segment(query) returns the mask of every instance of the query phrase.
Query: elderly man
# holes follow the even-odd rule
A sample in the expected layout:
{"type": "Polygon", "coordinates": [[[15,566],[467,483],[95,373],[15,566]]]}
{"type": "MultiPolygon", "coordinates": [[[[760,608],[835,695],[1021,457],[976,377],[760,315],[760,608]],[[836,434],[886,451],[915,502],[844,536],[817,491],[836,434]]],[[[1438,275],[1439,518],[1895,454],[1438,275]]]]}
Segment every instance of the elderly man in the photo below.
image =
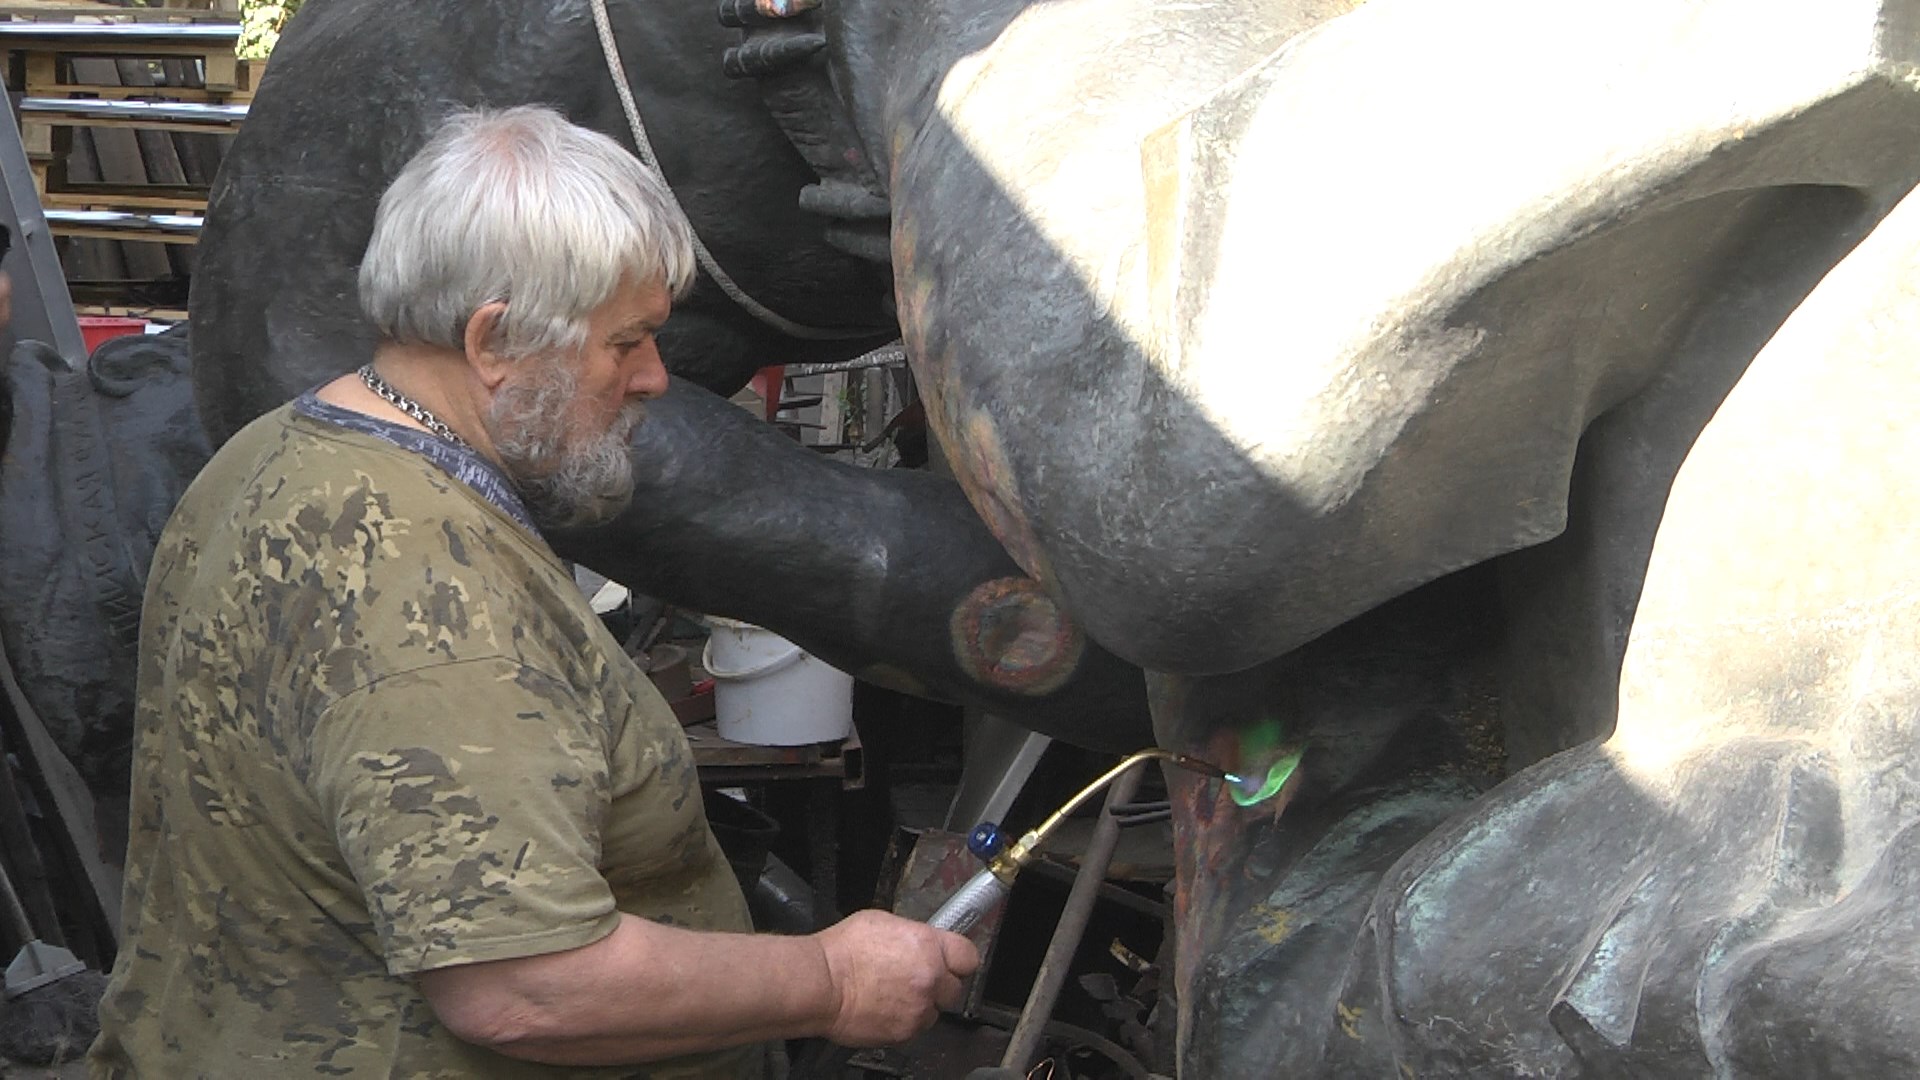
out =
{"type": "Polygon", "coordinates": [[[966,939],[878,912],[863,912],[815,936],[752,936],[743,899],[704,819],[691,752],[674,716],[596,620],[537,527],[590,522],[620,509],[632,487],[626,436],[667,381],[653,338],[692,275],[691,236],[664,189],[616,144],[539,109],[456,116],[401,173],[382,200],[360,278],[361,304],[383,338],[368,365],[253,423],[217,453],[175,511],[154,558],[144,613],[125,935],[91,1058],[96,1075],[545,1075],[647,1062],[647,1077],[759,1076],[767,1040],[818,1035],[854,1045],[901,1041],[925,1027],[978,962],[966,939]]]}

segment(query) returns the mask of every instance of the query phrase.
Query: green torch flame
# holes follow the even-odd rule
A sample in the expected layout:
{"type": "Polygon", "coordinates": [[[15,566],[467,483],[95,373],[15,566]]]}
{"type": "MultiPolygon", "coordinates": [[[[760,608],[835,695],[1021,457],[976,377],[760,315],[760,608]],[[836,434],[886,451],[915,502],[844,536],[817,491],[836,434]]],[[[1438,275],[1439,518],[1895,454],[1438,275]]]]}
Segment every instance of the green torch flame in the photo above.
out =
{"type": "Polygon", "coordinates": [[[1302,750],[1295,750],[1274,761],[1267,770],[1264,779],[1257,777],[1243,777],[1230,774],[1227,779],[1229,796],[1240,807],[1250,807],[1266,801],[1278,794],[1296,770],[1302,757],[1302,750]]]}

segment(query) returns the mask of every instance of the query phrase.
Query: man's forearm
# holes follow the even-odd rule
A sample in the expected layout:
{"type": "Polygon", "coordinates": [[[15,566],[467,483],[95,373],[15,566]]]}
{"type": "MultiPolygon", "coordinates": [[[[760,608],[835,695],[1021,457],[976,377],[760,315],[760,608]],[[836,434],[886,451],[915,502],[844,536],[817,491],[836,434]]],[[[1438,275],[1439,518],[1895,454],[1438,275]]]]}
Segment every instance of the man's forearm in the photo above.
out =
{"type": "Polygon", "coordinates": [[[614,933],[590,946],[547,955],[453,967],[420,975],[419,985],[443,1023],[461,1038],[515,1058],[562,1065],[630,1064],[772,1039],[823,1036],[852,1046],[902,1043],[935,1022],[940,1007],[958,1004],[966,977],[978,967],[978,952],[964,937],[878,911],[863,911],[820,933],[799,937],[698,932],[663,926],[624,914],[614,933]]]}
{"type": "Polygon", "coordinates": [[[421,975],[420,985],[444,1023],[462,1038],[522,1060],[568,1065],[618,1064],[652,1060],[754,1042],[825,1034],[839,1013],[840,999],[825,953],[817,938],[694,932],[624,916],[614,933],[590,946],[555,954],[446,969],[421,975]]]}

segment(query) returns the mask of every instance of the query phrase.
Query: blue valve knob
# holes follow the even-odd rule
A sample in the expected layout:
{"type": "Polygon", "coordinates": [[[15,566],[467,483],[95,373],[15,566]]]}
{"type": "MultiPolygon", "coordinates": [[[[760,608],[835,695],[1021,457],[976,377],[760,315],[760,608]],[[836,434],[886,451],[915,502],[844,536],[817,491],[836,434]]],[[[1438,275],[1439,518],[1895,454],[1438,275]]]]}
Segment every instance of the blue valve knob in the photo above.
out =
{"type": "Polygon", "coordinates": [[[967,845],[970,852],[983,861],[989,861],[1002,852],[1007,844],[998,823],[990,822],[982,822],[975,827],[968,836],[967,845]]]}

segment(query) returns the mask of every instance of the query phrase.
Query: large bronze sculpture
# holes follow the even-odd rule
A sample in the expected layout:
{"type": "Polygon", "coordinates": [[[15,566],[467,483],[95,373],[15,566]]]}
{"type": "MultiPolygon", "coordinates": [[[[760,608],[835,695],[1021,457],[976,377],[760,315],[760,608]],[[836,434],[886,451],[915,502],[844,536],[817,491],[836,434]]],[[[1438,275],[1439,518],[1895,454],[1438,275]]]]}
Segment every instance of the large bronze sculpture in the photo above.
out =
{"type": "MultiPolygon", "coordinates": [[[[1272,797],[1243,809],[1219,783],[1177,776],[1179,1065],[1186,1075],[1896,1075],[1920,1058],[1903,1033],[1920,1010],[1909,881],[1915,810],[1911,441],[1915,207],[1887,216],[1920,177],[1920,4],[1910,2],[1623,4],[1282,0],[1248,4],[989,0],[951,4],[729,2],[720,9],[609,3],[614,37],[655,157],[721,268],[776,320],[754,316],[707,277],[662,338],[679,383],[635,438],[643,488],[620,522],[560,543],[599,570],[671,601],[764,623],[874,680],[976,702],[1067,739],[1114,748],[1151,739],[1272,779],[1272,797]],[[899,331],[956,480],[855,471],[810,458],[718,400],[764,363],[850,356],[899,331]]],[[[632,142],[588,0],[391,4],[310,0],[284,40],[215,194],[193,296],[196,399],[211,438],[365,358],[350,278],[381,186],[446,107],[540,101],[632,142]]]]}

